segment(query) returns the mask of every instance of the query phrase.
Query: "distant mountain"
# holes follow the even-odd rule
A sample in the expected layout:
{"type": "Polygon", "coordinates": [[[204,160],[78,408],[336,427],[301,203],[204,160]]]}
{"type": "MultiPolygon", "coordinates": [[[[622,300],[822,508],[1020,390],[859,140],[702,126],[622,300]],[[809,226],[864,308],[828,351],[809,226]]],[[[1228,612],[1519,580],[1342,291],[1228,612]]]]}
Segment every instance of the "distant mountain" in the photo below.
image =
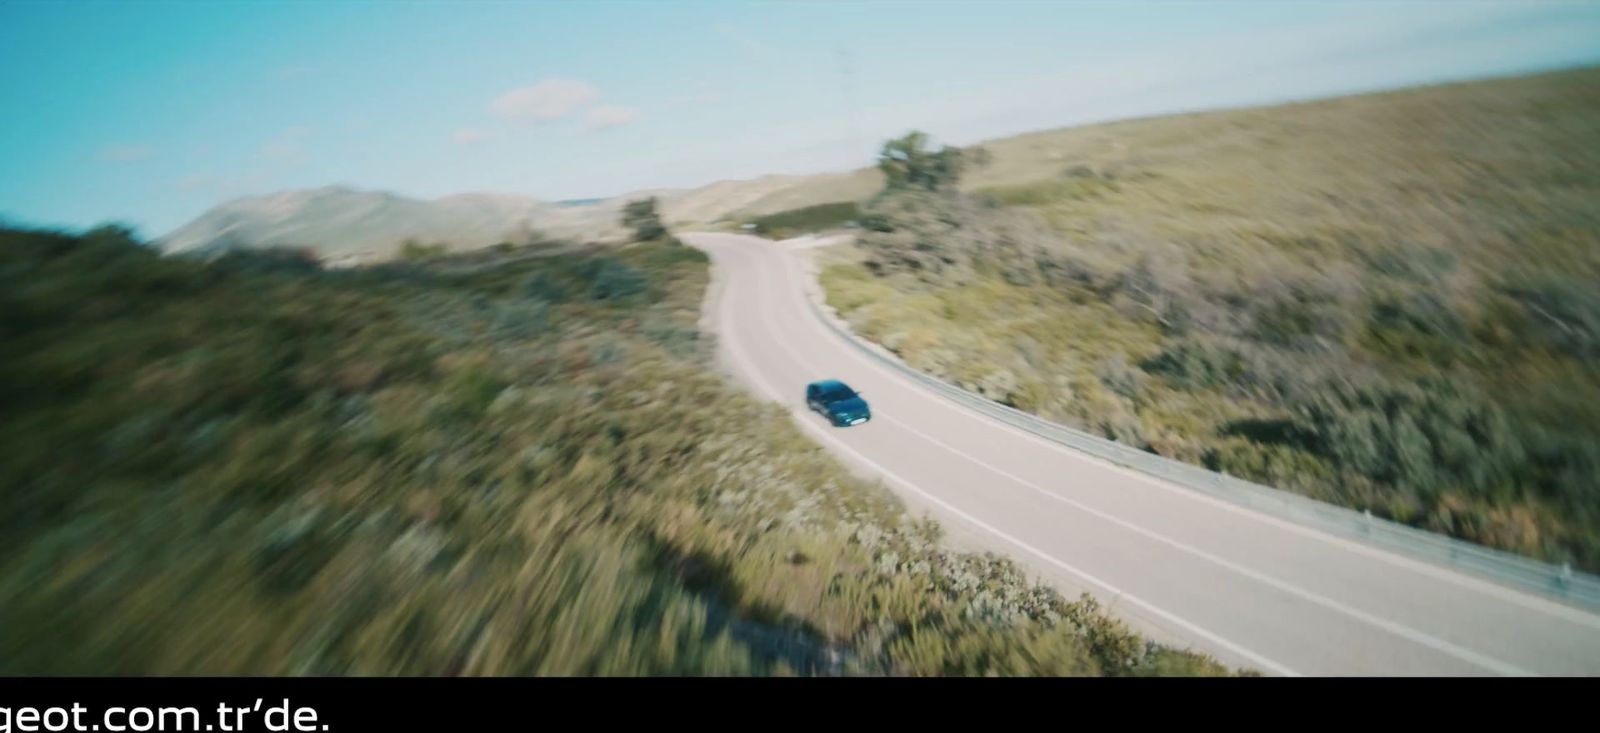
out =
{"type": "Polygon", "coordinates": [[[520,196],[485,193],[459,194],[431,200],[413,199],[386,192],[330,186],[237,199],[214,207],[195,220],[159,239],[158,245],[167,252],[213,251],[241,247],[297,246],[314,248],[326,258],[377,259],[393,254],[408,238],[427,244],[445,243],[452,249],[469,249],[489,246],[503,241],[524,242],[536,231],[549,236],[594,239],[610,238],[622,233],[619,223],[621,200],[604,200],[580,206],[563,206],[520,196]]]}
{"type": "Polygon", "coordinates": [[[721,181],[693,189],[650,189],[613,197],[548,202],[517,195],[478,192],[453,195],[430,200],[410,198],[387,192],[336,186],[289,191],[237,199],[215,206],[193,221],[158,239],[156,244],[167,252],[207,252],[275,246],[310,247],[330,261],[369,261],[391,257],[408,239],[427,244],[443,243],[455,250],[482,248],[502,242],[525,243],[534,232],[552,237],[598,241],[614,240],[628,234],[619,221],[626,201],[656,196],[669,226],[694,226],[824,202],[831,196],[860,197],[875,189],[877,182],[857,172],[808,176],[777,175],[742,181],[721,181]],[[859,178],[866,188],[854,184],[859,178]]]}

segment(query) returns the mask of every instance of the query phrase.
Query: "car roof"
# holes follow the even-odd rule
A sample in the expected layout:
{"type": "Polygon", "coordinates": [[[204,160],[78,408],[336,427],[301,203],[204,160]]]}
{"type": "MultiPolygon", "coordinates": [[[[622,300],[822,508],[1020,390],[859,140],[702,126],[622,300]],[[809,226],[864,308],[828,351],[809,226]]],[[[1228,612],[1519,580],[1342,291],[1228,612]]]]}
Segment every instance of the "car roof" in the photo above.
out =
{"type": "Polygon", "coordinates": [[[820,380],[812,383],[813,386],[824,388],[838,388],[840,387],[848,389],[848,385],[837,379],[829,379],[825,380],[820,380]]]}

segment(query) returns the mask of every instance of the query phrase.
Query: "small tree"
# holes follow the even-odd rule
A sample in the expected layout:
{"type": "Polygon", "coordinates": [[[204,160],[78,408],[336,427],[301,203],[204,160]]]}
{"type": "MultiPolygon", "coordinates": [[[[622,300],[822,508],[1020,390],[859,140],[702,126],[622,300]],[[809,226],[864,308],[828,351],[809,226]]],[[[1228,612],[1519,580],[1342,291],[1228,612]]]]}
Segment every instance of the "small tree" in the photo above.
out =
{"type": "Polygon", "coordinates": [[[892,189],[914,188],[933,191],[952,187],[958,180],[964,164],[964,152],[960,149],[948,145],[937,151],[926,150],[927,134],[919,131],[913,131],[902,137],[886,141],[879,156],[879,168],[885,174],[887,188],[892,189]]]}
{"type": "Polygon", "coordinates": [[[661,221],[657,208],[657,200],[655,196],[650,198],[628,202],[623,209],[623,224],[636,232],[636,241],[645,241],[659,239],[667,234],[667,230],[661,221]]]}

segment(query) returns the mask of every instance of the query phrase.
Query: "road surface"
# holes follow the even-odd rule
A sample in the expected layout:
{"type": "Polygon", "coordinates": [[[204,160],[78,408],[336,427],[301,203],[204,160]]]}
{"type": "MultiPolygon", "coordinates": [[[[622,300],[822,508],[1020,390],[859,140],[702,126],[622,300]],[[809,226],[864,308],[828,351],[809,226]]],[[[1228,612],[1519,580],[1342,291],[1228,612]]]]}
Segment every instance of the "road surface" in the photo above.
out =
{"type": "Polygon", "coordinates": [[[1211,654],[1224,663],[1276,676],[1587,676],[1600,673],[1600,615],[1269,516],[1090,457],[976,413],[877,363],[822,325],[806,301],[809,273],[793,247],[750,236],[702,232],[681,237],[713,257],[714,289],[705,315],[727,369],[758,394],[792,408],[803,427],[848,464],[879,476],[915,510],[926,511],[968,543],[1007,555],[1070,597],[1086,590],[1135,628],[1159,641],[1211,654]],[[874,420],[864,425],[835,429],[804,407],[803,386],[822,378],[839,378],[859,390],[873,407],[874,420]]]}

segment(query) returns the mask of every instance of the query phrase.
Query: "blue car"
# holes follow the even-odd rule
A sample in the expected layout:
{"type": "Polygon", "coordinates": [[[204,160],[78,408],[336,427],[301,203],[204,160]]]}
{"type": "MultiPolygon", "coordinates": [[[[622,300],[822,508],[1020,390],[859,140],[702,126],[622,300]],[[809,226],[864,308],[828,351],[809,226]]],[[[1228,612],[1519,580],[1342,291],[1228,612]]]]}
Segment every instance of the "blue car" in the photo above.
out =
{"type": "Polygon", "coordinates": [[[820,413],[836,427],[844,427],[868,422],[871,418],[870,408],[860,394],[839,380],[823,380],[808,384],[806,388],[806,400],[809,408],[820,413]]]}

